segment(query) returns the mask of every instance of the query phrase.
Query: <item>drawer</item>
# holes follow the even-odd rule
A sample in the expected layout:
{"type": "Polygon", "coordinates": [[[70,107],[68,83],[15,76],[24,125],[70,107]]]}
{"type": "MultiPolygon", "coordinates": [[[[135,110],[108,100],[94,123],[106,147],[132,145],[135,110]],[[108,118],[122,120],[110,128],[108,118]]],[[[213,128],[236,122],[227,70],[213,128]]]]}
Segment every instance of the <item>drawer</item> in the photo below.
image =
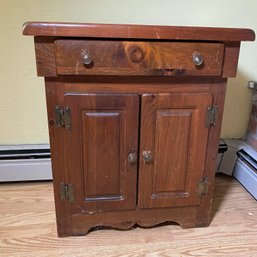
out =
{"type": "Polygon", "coordinates": [[[57,74],[62,75],[116,75],[139,76],[154,75],[158,76],[162,75],[171,76],[187,75],[194,76],[218,76],[221,74],[223,59],[224,45],[220,43],[178,42],[155,42],[127,41],[88,40],[67,40],[55,40],[55,53],[57,74]]]}

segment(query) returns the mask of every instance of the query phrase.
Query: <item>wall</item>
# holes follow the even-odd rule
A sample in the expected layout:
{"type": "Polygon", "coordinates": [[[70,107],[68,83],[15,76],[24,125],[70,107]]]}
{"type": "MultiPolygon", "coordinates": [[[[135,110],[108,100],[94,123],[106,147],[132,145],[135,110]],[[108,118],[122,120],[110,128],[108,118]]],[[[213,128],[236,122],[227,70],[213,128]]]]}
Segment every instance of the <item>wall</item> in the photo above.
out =
{"type": "MultiPolygon", "coordinates": [[[[196,1],[188,0],[180,1],[158,0],[139,0],[135,1],[111,0],[107,1],[96,0],[92,1],[86,0],[22,0],[18,1],[12,0],[0,0],[0,19],[1,23],[0,46],[1,59],[0,66],[0,144],[44,143],[48,142],[48,137],[43,78],[36,78],[35,60],[33,46],[33,38],[22,36],[22,24],[26,21],[56,21],[108,23],[152,24],[167,25],[213,26],[228,27],[240,27],[253,28],[257,33],[257,1],[249,0],[219,0],[215,1],[209,0],[200,0],[196,1]]],[[[247,80],[257,80],[257,43],[246,42],[242,44],[237,78],[229,80],[222,131],[222,137],[243,137],[247,125],[249,109],[250,91],[247,87],[247,80]]]]}

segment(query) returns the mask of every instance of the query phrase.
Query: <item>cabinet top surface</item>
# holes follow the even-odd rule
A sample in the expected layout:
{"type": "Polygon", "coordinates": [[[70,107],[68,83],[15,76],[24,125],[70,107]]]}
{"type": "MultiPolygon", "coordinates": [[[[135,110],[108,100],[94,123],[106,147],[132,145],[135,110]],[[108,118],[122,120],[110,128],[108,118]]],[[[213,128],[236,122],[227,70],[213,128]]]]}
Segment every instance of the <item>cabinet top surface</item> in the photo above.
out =
{"type": "Polygon", "coordinates": [[[254,31],[250,29],[228,28],[202,27],[190,27],[168,26],[139,25],[101,24],[73,23],[64,23],[42,22],[26,22],[23,26],[23,35],[40,36],[69,37],[83,37],[106,38],[139,39],[162,40],[181,40],[204,41],[255,41],[255,35],[254,31]]]}

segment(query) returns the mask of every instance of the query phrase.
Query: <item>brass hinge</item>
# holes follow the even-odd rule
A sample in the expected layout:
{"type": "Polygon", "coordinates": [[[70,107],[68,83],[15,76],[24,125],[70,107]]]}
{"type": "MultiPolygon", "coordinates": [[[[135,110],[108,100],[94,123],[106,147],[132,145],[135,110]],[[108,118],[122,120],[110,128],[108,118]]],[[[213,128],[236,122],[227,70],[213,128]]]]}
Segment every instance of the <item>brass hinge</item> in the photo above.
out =
{"type": "Polygon", "coordinates": [[[198,186],[197,191],[199,196],[203,196],[207,194],[208,190],[208,178],[206,177],[204,178],[203,178],[198,182],[198,186]]]}
{"type": "Polygon", "coordinates": [[[209,106],[207,109],[206,116],[205,127],[210,128],[208,127],[214,126],[216,125],[218,113],[218,106],[209,106]]]}
{"type": "Polygon", "coordinates": [[[66,184],[63,182],[61,182],[60,185],[60,191],[61,201],[74,202],[74,194],[73,185],[71,184],[66,184]]]}
{"type": "Polygon", "coordinates": [[[67,129],[70,129],[71,127],[71,111],[69,107],[67,107],[67,106],[62,109],[60,106],[56,106],[54,107],[55,113],[55,123],[57,127],[63,127],[67,129]]]}

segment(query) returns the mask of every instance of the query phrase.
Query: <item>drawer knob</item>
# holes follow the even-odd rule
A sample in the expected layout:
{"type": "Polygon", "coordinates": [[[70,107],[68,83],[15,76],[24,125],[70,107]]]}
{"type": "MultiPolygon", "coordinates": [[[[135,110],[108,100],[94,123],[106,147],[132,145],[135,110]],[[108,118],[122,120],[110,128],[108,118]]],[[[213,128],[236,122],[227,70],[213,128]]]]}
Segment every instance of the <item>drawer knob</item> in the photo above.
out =
{"type": "Polygon", "coordinates": [[[84,51],[83,49],[81,53],[82,59],[83,64],[88,65],[90,65],[92,62],[92,60],[88,51],[89,50],[84,49],[84,51]]]}
{"type": "Polygon", "coordinates": [[[130,150],[132,151],[129,153],[127,158],[130,163],[132,163],[136,162],[137,158],[136,153],[134,150],[130,150]]]}
{"type": "Polygon", "coordinates": [[[153,159],[152,154],[150,150],[144,150],[142,154],[143,156],[143,158],[145,162],[149,162],[153,159]]]}
{"type": "Polygon", "coordinates": [[[193,62],[195,66],[201,66],[203,64],[204,60],[202,56],[199,52],[194,52],[192,58],[193,62]]]}

